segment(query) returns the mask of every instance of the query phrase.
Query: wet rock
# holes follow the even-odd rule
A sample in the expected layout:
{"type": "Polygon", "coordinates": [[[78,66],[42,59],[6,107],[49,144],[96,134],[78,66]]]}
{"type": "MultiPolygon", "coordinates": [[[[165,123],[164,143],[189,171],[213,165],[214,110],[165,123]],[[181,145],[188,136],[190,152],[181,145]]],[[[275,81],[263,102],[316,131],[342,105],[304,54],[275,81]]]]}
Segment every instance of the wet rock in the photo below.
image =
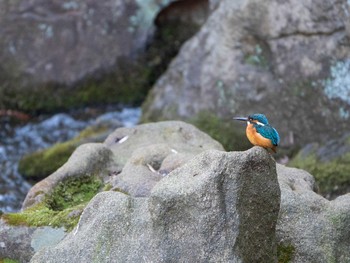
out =
{"type": "Polygon", "coordinates": [[[58,245],[52,248],[44,248],[32,258],[31,263],[46,262],[67,262],[78,261],[91,262],[95,260],[99,262],[138,262],[143,260],[153,262],[166,262],[170,261],[187,262],[276,262],[275,228],[279,207],[280,195],[275,168],[275,163],[269,154],[262,148],[256,147],[248,151],[228,153],[214,150],[210,150],[198,155],[181,167],[175,170],[157,184],[147,198],[137,198],[116,192],[106,192],[96,195],[84,211],[77,229],[71,233],[58,245]]]}
{"type": "Polygon", "coordinates": [[[350,261],[350,253],[349,249],[350,243],[350,195],[347,194],[330,201],[315,193],[315,182],[312,176],[305,171],[294,168],[289,168],[281,165],[277,165],[278,178],[281,189],[281,205],[276,235],[280,249],[289,248],[291,262],[295,263],[312,262],[324,263],[333,262],[345,263],[350,261]]]}
{"type": "Polygon", "coordinates": [[[212,112],[222,117],[261,112],[266,114],[279,131],[284,145],[301,145],[305,143],[324,139],[341,134],[349,129],[350,95],[345,87],[349,87],[349,35],[347,30],[349,23],[349,5],[344,1],[299,1],[295,0],[283,1],[274,0],[264,1],[248,0],[238,1],[224,0],[216,3],[216,7],[200,31],[183,45],[179,54],[172,62],[167,71],[158,80],[144,105],[143,120],[154,120],[192,117],[204,111],[212,112]]]}

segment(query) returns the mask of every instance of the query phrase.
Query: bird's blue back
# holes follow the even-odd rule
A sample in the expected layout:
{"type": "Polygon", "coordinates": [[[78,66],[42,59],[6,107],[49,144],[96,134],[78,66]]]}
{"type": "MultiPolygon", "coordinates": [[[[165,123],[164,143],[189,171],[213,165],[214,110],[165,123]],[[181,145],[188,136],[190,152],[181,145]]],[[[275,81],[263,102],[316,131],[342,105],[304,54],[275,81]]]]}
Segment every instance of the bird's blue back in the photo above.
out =
{"type": "Polygon", "coordinates": [[[256,124],[253,126],[257,129],[255,130],[264,137],[271,140],[272,144],[276,146],[279,144],[280,140],[279,134],[278,134],[277,130],[272,127],[271,125],[267,124],[264,125],[264,126],[256,124]]]}

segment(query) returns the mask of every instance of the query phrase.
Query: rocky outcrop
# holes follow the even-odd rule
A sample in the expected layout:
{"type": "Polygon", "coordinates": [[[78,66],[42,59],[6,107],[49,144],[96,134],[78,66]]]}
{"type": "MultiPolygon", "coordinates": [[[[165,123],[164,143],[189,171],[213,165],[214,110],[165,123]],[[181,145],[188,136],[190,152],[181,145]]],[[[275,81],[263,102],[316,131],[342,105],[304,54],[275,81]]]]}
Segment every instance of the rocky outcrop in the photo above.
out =
{"type": "Polygon", "coordinates": [[[172,172],[155,186],[147,198],[137,198],[117,192],[106,192],[98,194],[86,208],[75,231],[71,233],[57,246],[42,250],[32,258],[31,263],[46,262],[70,262],[75,261],[96,262],[171,262],[276,262],[275,226],[278,214],[280,197],[274,161],[264,149],[256,147],[246,152],[233,152],[229,153],[211,150],[200,154],[178,169],[172,172]]]}
{"type": "Polygon", "coordinates": [[[236,1],[224,0],[216,3],[217,7],[197,34],[183,45],[179,54],[173,61],[166,72],[157,82],[144,105],[144,120],[150,120],[179,118],[189,118],[203,111],[213,112],[218,116],[224,117],[259,112],[265,113],[280,132],[283,145],[290,145],[321,140],[341,134],[349,129],[349,120],[350,102],[348,89],[349,83],[348,71],[350,67],[349,56],[349,4],[344,1],[301,1],[293,0],[285,1],[271,0],[267,1],[247,0],[236,1]]]}
{"type": "Polygon", "coordinates": [[[199,153],[205,150],[212,149],[223,150],[222,146],[216,141],[190,124],[177,121],[162,122],[145,124],[130,128],[119,128],[108,136],[104,143],[93,143],[85,144],[77,148],[67,162],[54,173],[38,183],[30,190],[24,202],[23,207],[27,208],[42,201],[45,196],[51,192],[60,183],[72,177],[97,176],[116,190],[128,193],[135,196],[147,196],[155,184],[167,174],[176,168],[182,165],[199,153]]]}
{"type": "Polygon", "coordinates": [[[242,152],[224,152],[220,144],[193,126],[180,121],[170,121],[140,125],[133,128],[120,128],[110,134],[104,143],[91,143],[80,146],[73,154],[67,163],[53,174],[33,187],[26,198],[23,212],[18,214],[3,214],[0,224],[0,258],[10,258],[32,263],[47,262],[171,262],[276,262],[278,256],[278,262],[309,263],[349,262],[350,230],[350,202],[349,193],[330,201],[318,195],[314,177],[302,170],[278,165],[265,149],[258,147],[242,152]],[[69,232],[65,234],[62,227],[53,231],[52,226],[64,226],[69,232]]]}
{"type": "Polygon", "coordinates": [[[350,262],[350,194],[343,195],[330,202],[313,191],[315,188],[315,182],[312,176],[305,171],[294,168],[289,168],[281,165],[277,165],[278,178],[281,189],[281,205],[276,234],[280,247],[289,248],[291,262],[296,263],[312,262],[323,263],[334,262],[343,263],[350,262]]]}

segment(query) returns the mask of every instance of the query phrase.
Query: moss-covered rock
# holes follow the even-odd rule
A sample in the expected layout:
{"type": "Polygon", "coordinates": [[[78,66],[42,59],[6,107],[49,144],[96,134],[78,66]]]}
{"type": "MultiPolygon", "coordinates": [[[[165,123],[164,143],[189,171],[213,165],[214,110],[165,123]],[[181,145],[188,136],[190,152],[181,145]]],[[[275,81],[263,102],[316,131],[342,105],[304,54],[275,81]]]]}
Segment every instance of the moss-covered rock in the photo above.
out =
{"type": "Polygon", "coordinates": [[[278,244],[277,249],[277,251],[278,263],[290,263],[292,259],[295,252],[295,248],[291,245],[286,245],[278,244]]]}
{"type": "Polygon", "coordinates": [[[0,263],[21,263],[19,261],[6,258],[4,259],[0,259],[0,263]]]}
{"type": "Polygon", "coordinates": [[[288,165],[306,170],[313,175],[319,188],[319,192],[324,196],[332,199],[342,194],[344,194],[350,191],[350,141],[349,143],[350,135],[348,134],[339,139],[331,141],[323,145],[317,144],[310,144],[305,147],[290,161],[288,165]]]}
{"type": "Polygon", "coordinates": [[[107,133],[117,127],[105,125],[99,125],[88,127],[82,131],[74,138],[68,141],[62,143],[58,143],[46,149],[40,150],[36,152],[27,154],[23,156],[19,163],[18,169],[20,174],[24,176],[27,179],[36,181],[44,178],[51,174],[64,164],[78,146],[84,143],[91,142],[102,142],[107,136],[109,134],[107,133]]]}
{"type": "Polygon", "coordinates": [[[2,217],[8,224],[13,225],[42,226],[65,227],[68,232],[73,229],[78,222],[81,214],[85,206],[102,187],[102,183],[100,179],[92,176],[82,176],[84,177],[71,178],[59,183],[53,190],[53,191],[45,196],[44,201],[33,206],[19,213],[13,213],[3,214],[2,217]]]}

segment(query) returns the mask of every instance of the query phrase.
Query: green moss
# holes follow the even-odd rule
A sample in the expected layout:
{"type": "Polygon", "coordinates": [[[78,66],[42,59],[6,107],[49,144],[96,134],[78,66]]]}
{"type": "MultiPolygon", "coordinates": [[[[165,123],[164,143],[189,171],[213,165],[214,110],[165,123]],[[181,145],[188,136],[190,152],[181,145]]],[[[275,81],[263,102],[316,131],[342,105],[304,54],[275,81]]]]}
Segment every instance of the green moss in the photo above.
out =
{"type": "Polygon", "coordinates": [[[294,157],[288,165],[294,167],[300,168],[305,170],[314,176],[319,188],[320,194],[330,197],[335,196],[346,193],[350,186],[350,153],[345,154],[337,158],[333,159],[329,161],[320,161],[314,152],[306,154],[301,152],[294,157]]]}
{"type": "Polygon", "coordinates": [[[291,262],[291,261],[293,257],[295,252],[295,248],[291,245],[283,245],[279,244],[277,247],[277,249],[278,263],[287,263],[291,262]]]}
{"type": "Polygon", "coordinates": [[[75,226],[78,223],[80,215],[86,205],[92,198],[102,187],[102,182],[94,176],[85,176],[83,177],[68,179],[58,184],[53,191],[44,198],[44,201],[19,213],[15,213],[3,214],[2,217],[8,224],[13,225],[44,226],[61,227],[65,227],[67,231],[71,231],[75,226]]]}
{"type": "Polygon", "coordinates": [[[109,191],[113,188],[112,184],[108,183],[106,184],[105,184],[102,190],[103,191],[109,191]]]}
{"type": "Polygon", "coordinates": [[[19,162],[19,166],[18,167],[19,173],[28,179],[35,180],[43,179],[54,172],[59,168],[66,162],[77,147],[82,144],[85,143],[88,138],[91,138],[91,141],[97,142],[97,140],[93,140],[93,137],[101,134],[107,131],[108,127],[102,126],[92,126],[94,127],[89,127],[80,132],[78,136],[66,142],[56,144],[49,148],[25,155],[22,158],[19,162]]]}
{"type": "Polygon", "coordinates": [[[243,150],[250,149],[251,145],[246,137],[245,132],[245,126],[240,127],[235,124],[231,119],[229,120],[223,119],[217,116],[213,112],[202,111],[197,116],[190,120],[191,123],[203,131],[222,144],[226,150],[230,151],[233,150],[243,150]]]}
{"type": "Polygon", "coordinates": [[[3,259],[0,259],[0,263],[20,263],[20,261],[15,260],[7,258],[3,259]]]}
{"type": "Polygon", "coordinates": [[[99,190],[103,186],[100,180],[94,177],[85,176],[83,177],[68,179],[58,184],[50,195],[46,200],[46,204],[47,204],[49,208],[55,211],[61,211],[73,206],[89,201],[99,190]]]}
{"type": "Polygon", "coordinates": [[[42,150],[26,155],[20,160],[18,168],[19,171],[24,177],[34,179],[41,179],[46,177],[55,171],[65,163],[71,155],[77,146],[76,141],[74,140],[63,143],[56,144],[50,148],[42,150]]]}

